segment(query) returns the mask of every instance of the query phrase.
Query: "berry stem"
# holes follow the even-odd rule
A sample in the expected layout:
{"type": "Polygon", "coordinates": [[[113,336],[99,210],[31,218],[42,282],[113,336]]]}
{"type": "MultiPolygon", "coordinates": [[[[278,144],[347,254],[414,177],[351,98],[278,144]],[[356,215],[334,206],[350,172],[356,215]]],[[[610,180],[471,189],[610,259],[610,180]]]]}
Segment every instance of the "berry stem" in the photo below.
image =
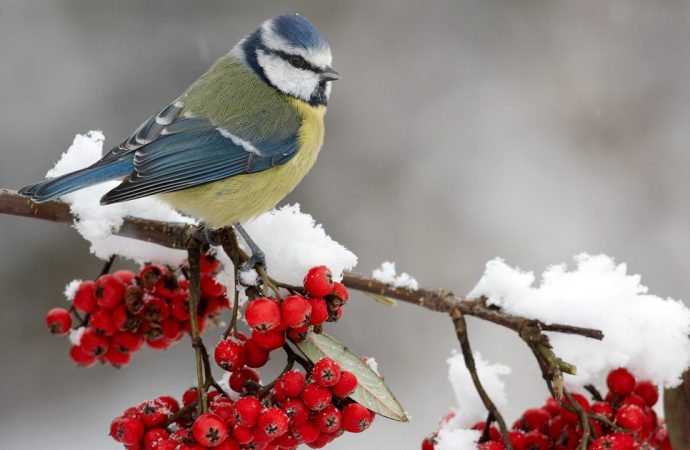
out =
{"type": "Polygon", "coordinates": [[[296,353],[291,349],[287,343],[283,347],[287,355],[287,360],[286,364],[281,373],[277,375],[275,379],[260,390],[258,397],[261,400],[269,394],[271,389],[275,384],[282,376],[293,368],[295,360],[296,353]]]}
{"type": "Polygon", "coordinates": [[[459,341],[466,367],[470,373],[474,386],[484,405],[489,412],[495,419],[499,427],[500,432],[504,441],[505,448],[508,450],[513,450],[513,446],[508,434],[508,429],[502,416],[482,385],[478,375],[469,340],[465,318],[460,308],[455,308],[450,314],[453,322],[458,340],[459,341]]]}
{"type": "Polygon", "coordinates": [[[579,450],[587,450],[588,445],[590,437],[590,432],[589,419],[587,414],[580,404],[573,398],[571,394],[568,389],[563,389],[564,394],[568,400],[569,404],[562,402],[563,406],[566,407],[570,406],[570,410],[575,412],[578,416],[580,423],[582,434],[581,440],[579,446],[579,450]]]}
{"type": "Polygon", "coordinates": [[[204,382],[202,349],[203,345],[199,335],[197,316],[197,310],[200,293],[200,265],[201,249],[199,245],[190,244],[188,248],[188,258],[190,274],[189,299],[190,309],[190,324],[192,345],[195,351],[196,361],[197,383],[199,395],[198,398],[198,406],[199,415],[208,412],[207,397],[206,387],[204,382]]]}
{"type": "Polygon", "coordinates": [[[99,276],[102,276],[109,273],[115,260],[117,255],[113,254],[105,263],[101,271],[99,276]]]}
{"type": "Polygon", "coordinates": [[[601,394],[595,386],[591,384],[584,385],[584,389],[587,390],[595,401],[603,401],[604,399],[601,394]]]}

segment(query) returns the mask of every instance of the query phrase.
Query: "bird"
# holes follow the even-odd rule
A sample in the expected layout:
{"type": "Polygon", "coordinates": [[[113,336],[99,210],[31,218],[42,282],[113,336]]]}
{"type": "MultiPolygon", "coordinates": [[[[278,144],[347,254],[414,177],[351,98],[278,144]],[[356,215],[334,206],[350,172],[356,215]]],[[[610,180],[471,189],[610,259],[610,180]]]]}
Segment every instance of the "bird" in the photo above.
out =
{"type": "Polygon", "coordinates": [[[341,77],[331,66],[332,58],[329,44],[313,24],[301,15],[290,13],[279,15],[263,22],[257,29],[243,38],[225,55],[220,58],[179,97],[140,125],[135,131],[91,166],[22,188],[18,193],[36,202],[44,202],[101,182],[122,179],[121,183],[102,196],[100,203],[106,205],[153,195],[182,213],[198,219],[205,227],[209,241],[213,235],[207,231],[233,225],[250,247],[252,255],[246,266],[265,265],[265,256],[240,224],[274,208],[302,179],[314,164],[324,141],[324,117],[331,91],[331,83],[341,77]]]}

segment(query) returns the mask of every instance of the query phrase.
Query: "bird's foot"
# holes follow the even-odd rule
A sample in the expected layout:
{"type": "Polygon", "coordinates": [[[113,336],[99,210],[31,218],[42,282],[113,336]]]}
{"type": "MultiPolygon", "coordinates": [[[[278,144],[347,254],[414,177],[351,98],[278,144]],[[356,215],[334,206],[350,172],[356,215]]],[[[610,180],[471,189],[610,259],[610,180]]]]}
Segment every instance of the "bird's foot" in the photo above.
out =
{"type": "Polygon", "coordinates": [[[248,260],[244,263],[241,270],[244,272],[256,269],[257,267],[261,267],[266,271],[266,261],[264,252],[257,247],[252,249],[252,253],[248,260]]]}
{"type": "Polygon", "coordinates": [[[211,228],[207,226],[203,228],[204,232],[204,235],[208,243],[213,246],[221,246],[222,244],[216,233],[218,230],[211,229],[211,228]]]}

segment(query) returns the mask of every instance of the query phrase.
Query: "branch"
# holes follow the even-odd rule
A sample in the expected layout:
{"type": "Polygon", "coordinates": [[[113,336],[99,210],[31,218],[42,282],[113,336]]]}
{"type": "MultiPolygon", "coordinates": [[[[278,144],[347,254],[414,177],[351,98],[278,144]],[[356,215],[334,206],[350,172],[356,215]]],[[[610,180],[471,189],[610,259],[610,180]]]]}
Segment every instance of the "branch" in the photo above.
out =
{"type": "MultiPolygon", "coordinates": [[[[457,297],[450,291],[443,289],[423,289],[411,290],[404,288],[397,288],[363,275],[345,271],[342,282],[349,288],[392,298],[408,303],[415,304],[430,310],[450,314],[457,308],[465,315],[474,316],[519,332],[528,319],[508,314],[486,304],[486,299],[470,300],[457,297]]],[[[200,235],[195,226],[182,223],[166,222],[138,218],[126,217],[121,227],[114,233],[120,236],[136,239],[175,249],[187,249],[192,238],[205,242],[205,236],[200,235]]],[[[66,203],[55,201],[36,203],[10,190],[0,188],[0,214],[5,214],[39,219],[71,225],[75,219],[66,203]]],[[[599,330],[560,324],[548,324],[538,321],[531,321],[536,323],[542,331],[549,331],[579,335],[599,340],[603,339],[603,333],[599,330]]]]}

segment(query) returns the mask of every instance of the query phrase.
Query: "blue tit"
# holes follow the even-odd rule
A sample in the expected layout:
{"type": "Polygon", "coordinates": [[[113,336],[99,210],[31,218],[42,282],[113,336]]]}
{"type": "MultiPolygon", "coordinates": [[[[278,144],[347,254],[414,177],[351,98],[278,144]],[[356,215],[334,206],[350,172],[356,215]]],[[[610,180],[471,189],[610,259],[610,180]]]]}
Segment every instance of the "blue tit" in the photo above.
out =
{"type": "Polygon", "coordinates": [[[19,193],[37,202],[43,202],[98,183],[121,178],[121,183],[101,197],[101,204],[105,205],[155,195],[182,213],[195,217],[212,228],[242,223],[271,209],[296,187],[313,165],[322,146],[324,137],[324,118],[333,80],[339,79],[339,74],[331,68],[332,57],[329,44],[308,20],[296,14],[283,14],[266,21],[252,33],[246,36],[174,101],[142,124],[126,139],[91,166],[56,178],[48,179],[21,189],[19,193]]]}

